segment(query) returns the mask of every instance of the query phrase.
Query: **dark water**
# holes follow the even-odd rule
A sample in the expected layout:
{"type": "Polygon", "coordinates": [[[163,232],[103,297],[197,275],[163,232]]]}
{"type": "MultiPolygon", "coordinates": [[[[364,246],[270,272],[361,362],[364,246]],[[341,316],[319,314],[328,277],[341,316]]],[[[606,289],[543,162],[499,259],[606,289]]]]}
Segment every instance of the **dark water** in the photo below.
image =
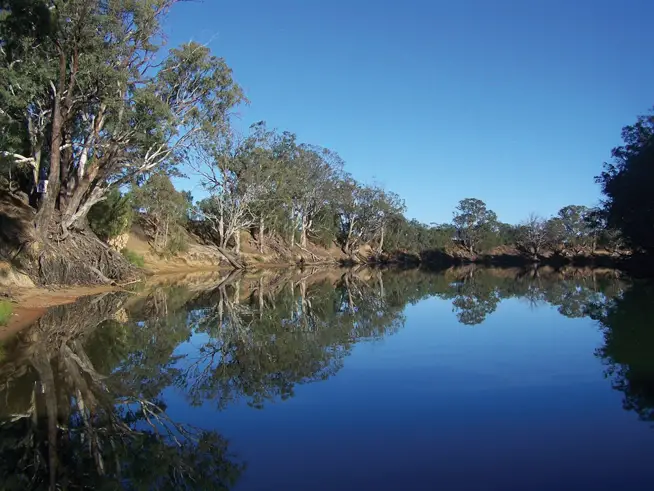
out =
{"type": "Polygon", "coordinates": [[[651,490],[654,483],[654,288],[610,274],[460,270],[438,275],[412,271],[314,274],[219,279],[189,286],[160,286],[141,292],[104,294],[50,310],[40,321],[0,348],[0,489],[85,489],[386,490],[409,489],[512,490],[651,490]]]}

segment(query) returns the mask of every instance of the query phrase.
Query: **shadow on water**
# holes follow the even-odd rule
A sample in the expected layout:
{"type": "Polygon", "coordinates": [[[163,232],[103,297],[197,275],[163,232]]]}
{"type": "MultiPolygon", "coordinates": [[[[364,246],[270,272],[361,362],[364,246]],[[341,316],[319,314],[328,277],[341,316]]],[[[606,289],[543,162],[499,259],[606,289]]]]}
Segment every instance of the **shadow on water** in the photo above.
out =
{"type": "Polygon", "coordinates": [[[435,275],[417,270],[368,270],[324,273],[265,274],[251,279],[238,275],[185,285],[163,284],[138,294],[108,293],[51,309],[37,323],[3,346],[0,372],[0,479],[6,489],[133,489],[230,489],[246,467],[218,433],[176,422],[167,414],[164,390],[170,387],[182,392],[189,405],[210,404],[221,410],[240,400],[259,409],[268,401],[292,398],[296,386],[327,379],[337,373],[356,343],[386,337],[404,328],[406,306],[434,296],[451,302],[453,312],[463,326],[479,325],[496,310],[501,301],[514,297],[534,306],[551,304],[565,317],[590,317],[598,322],[604,334],[604,344],[597,352],[614,387],[624,393],[624,407],[651,421],[654,417],[654,363],[650,355],[654,347],[654,287],[624,282],[616,274],[574,270],[564,273],[547,270],[522,271],[481,269],[470,266],[435,275]],[[179,348],[193,339],[193,352],[179,348]]]}

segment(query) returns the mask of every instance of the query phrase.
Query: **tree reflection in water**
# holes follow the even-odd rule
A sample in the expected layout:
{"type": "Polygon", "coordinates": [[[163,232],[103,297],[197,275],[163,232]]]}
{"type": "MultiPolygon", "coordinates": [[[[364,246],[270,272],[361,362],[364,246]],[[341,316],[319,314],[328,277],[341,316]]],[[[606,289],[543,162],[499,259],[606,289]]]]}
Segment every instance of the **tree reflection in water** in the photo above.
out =
{"type": "Polygon", "coordinates": [[[167,415],[165,402],[158,397],[164,387],[172,383],[179,373],[174,367],[173,349],[188,336],[188,330],[178,328],[180,323],[157,320],[137,325],[130,323],[125,307],[128,296],[122,292],[81,299],[77,304],[54,307],[32,327],[17,338],[7,350],[15,355],[5,361],[0,368],[5,405],[0,418],[0,478],[4,489],[211,489],[228,489],[241,472],[242,466],[228,453],[226,441],[214,432],[176,423],[167,415]]]}
{"type": "Polygon", "coordinates": [[[623,405],[625,409],[635,411],[641,419],[654,422],[654,348],[654,285],[638,283],[613,302],[607,309],[593,312],[594,316],[600,321],[604,335],[604,345],[596,351],[605,364],[607,376],[611,379],[614,388],[623,392],[623,405]]]}
{"type": "Polygon", "coordinates": [[[247,279],[236,274],[205,284],[155,287],[142,294],[112,293],[83,299],[75,304],[53,308],[34,325],[5,345],[6,358],[0,364],[0,395],[5,402],[0,417],[0,477],[6,489],[117,489],[229,489],[243,471],[243,464],[229,452],[227,443],[218,433],[175,422],[167,414],[163,391],[170,386],[179,389],[193,406],[208,403],[221,410],[238,399],[260,409],[267,401],[292,397],[297,385],[326,379],[338,372],[357,341],[385,338],[403,328],[405,307],[433,295],[450,301],[458,320],[465,325],[481,324],[505,298],[519,298],[533,306],[553,304],[564,317],[588,316],[601,322],[606,344],[598,351],[616,388],[625,393],[625,407],[650,420],[654,418],[654,366],[649,355],[654,339],[650,326],[654,320],[654,289],[637,284],[631,287],[614,275],[575,271],[564,273],[545,270],[515,271],[466,268],[433,275],[418,270],[396,271],[373,270],[272,274],[247,279]],[[193,337],[195,349],[177,349],[193,337]]]}

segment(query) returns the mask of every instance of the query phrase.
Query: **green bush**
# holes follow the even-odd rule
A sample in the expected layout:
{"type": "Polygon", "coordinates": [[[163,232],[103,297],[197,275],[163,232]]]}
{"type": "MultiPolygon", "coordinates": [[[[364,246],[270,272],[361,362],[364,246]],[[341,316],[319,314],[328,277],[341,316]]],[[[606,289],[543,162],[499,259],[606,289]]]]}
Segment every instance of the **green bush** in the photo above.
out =
{"type": "Polygon", "coordinates": [[[186,252],[188,249],[188,244],[184,230],[182,226],[176,225],[171,228],[171,231],[164,251],[164,255],[175,255],[186,252]]]}
{"type": "Polygon", "coordinates": [[[7,324],[11,316],[13,308],[11,303],[7,301],[0,300],[0,326],[3,326],[7,324]]]}
{"type": "Polygon", "coordinates": [[[121,251],[122,255],[126,258],[128,262],[138,267],[144,267],[145,262],[144,260],[144,256],[136,252],[126,248],[121,251]]]}
{"type": "Polygon", "coordinates": [[[106,199],[94,205],[90,210],[88,214],[88,221],[91,228],[99,238],[105,241],[118,236],[126,232],[130,229],[134,215],[131,195],[121,195],[119,189],[115,188],[107,194],[106,199]]]}

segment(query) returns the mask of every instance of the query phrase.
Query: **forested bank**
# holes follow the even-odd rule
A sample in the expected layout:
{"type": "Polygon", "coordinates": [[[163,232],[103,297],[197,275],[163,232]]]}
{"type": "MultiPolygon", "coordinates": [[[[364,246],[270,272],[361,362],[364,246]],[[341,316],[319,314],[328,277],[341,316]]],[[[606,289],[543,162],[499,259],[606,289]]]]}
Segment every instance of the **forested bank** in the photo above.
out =
{"type": "Polygon", "coordinates": [[[455,210],[452,223],[428,225],[406,218],[403,198],[382,186],[362,184],[349,174],[338,152],[300,141],[293,132],[268,127],[265,122],[255,122],[244,135],[234,129],[232,118],[240,106],[249,102],[227,63],[204,45],[189,42],[164,52],[162,22],[178,0],[153,0],[148,2],[83,0],[5,0],[0,3],[0,225],[0,258],[41,284],[106,283],[136,279],[144,262],[138,252],[125,247],[124,238],[135,224],[144,232],[152,252],[165,260],[185,252],[192,243],[214,247],[229,267],[248,267],[243,241],[261,255],[253,256],[257,262],[381,262],[410,260],[431,263],[475,261],[505,263],[584,261],[621,264],[629,256],[654,250],[654,208],[651,197],[654,121],[650,115],[623,130],[624,145],[613,150],[613,160],[598,178],[606,200],[595,208],[573,205],[562,208],[555,217],[528,216],[520,225],[503,223],[480,199],[463,199],[455,210]],[[175,188],[171,179],[192,176],[203,186],[202,200],[175,188]],[[320,254],[324,250],[338,248],[339,254],[320,254]]]}

